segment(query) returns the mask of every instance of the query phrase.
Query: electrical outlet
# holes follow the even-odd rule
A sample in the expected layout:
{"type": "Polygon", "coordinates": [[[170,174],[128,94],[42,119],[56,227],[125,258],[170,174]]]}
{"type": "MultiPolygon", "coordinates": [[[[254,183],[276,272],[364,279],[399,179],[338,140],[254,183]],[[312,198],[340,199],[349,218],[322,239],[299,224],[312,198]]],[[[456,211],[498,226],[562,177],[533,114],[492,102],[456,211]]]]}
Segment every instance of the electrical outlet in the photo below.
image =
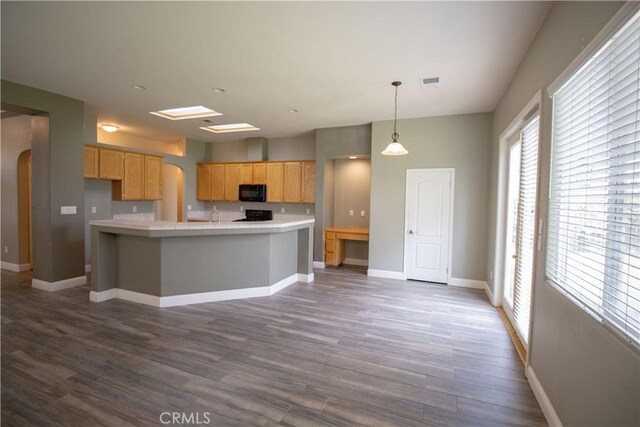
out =
{"type": "Polygon", "coordinates": [[[365,211],[363,210],[361,210],[360,215],[362,217],[366,216],[365,215],[365,211]]]}
{"type": "Polygon", "coordinates": [[[285,207],[281,207],[281,213],[285,213],[285,207]]]}
{"type": "Polygon", "coordinates": [[[76,206],[61,206],[61,215],[74,215],[77,213],[77,209],[76,206]]]}
{"type": "Polygon", "coordinates": [[[91,207],[91,212],[92,214],[96,214],[97,213],[97,209],[94,205],[94,207],[91,207]]]}
{"type": "Polygon", "coordinates": [[[310,214],[310,210],[308,207],[306,210],[306,214],[310,214]]]}
{"type": "Polygon", "coordinates": [[[240,212],[244,212],[244,206],[241,205],[240,208],[240,212]]]}
{"type": "Polygon", "coordinates": [[[349,210],[349,215],[352,216],[354,215],[354,211],[353,210],[349,210]]]}
{"type": "Polygon", "coordinates": [[[133,213],[137,213],[137,206],[133,206],[133,210],[132,208],[133,213]]]}
{"type": "Polygon", "coordinates": [[[192,209],[192,205],[188,204],[187,209],[189,211],[193,210],[192,209]]]}
{"type": "Polygon", "coordinates": [[[8,253],[8,246],[5,246],[4,248],[4,252],[7,253],[8,253]]]}

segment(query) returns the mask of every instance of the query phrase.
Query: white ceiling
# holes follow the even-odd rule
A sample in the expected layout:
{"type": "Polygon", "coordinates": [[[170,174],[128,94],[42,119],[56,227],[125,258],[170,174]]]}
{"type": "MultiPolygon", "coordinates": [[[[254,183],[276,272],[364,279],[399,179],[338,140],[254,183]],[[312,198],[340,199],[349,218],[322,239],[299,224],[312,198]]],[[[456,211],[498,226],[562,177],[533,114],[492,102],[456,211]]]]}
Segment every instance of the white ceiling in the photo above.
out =
{"type": "Polygon", "coordinates": [[[271,138],[295,135],[317,128],[359,124],[393,118],[393,80],[402,80],[399,90],[399,118],[493,111],[552,4],[548,2],[375,2],[371,3],[317,2],[208,2],[2,2],[1,78],[83,100],[98,113],[99,122],[115,123],[131,133],[168,140],[184,136],[208,142],[258,136],[271,138]],[[203,119],[171,121],[150,115],[149,111],[202,104],[225,114],[211,119],[218,123],[247,122],[260,127],[262,131],[217,135],[199,129],[203,119]],[[441,79],[440,88],[421,89],[419,78],[437,76],[441,79]],[[146,86],[144,91],[131,89],[132,83],[146,86]],[[223,87],[227,93],[215,94],[212,87],[223,87]],[[288,108],[297,108],[299,113],[288,113],[288,108]]]}

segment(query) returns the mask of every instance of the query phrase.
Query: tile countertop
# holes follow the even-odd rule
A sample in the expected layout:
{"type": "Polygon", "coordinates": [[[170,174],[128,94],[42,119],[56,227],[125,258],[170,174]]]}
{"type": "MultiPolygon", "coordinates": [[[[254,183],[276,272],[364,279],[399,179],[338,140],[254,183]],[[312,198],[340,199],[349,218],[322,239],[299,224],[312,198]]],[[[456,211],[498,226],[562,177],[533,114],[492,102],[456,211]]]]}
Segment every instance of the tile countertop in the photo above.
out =
{"type": "Polygon", "coordinates": [[[234,222],[229,220],[225,220],[218,222],[172,222],[166,221],[144,220],[115,219],[111,220],[99,220],[91,221],[90,225],[106,226],[129,229],[146,230],[186,230],[209,229],[240,229],[263,228],[280,228],[306,224],[313,224],[315,220],[313,215],[276,215],[273,220],[268,221],[246,222],[234,222]]]}

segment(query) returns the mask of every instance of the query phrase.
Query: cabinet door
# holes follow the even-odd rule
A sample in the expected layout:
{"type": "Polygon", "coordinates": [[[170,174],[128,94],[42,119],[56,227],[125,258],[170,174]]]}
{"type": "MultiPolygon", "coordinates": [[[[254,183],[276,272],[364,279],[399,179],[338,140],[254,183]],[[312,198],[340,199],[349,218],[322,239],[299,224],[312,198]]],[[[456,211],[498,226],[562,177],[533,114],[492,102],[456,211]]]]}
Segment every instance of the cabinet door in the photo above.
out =
{"type": "Polygon", "coordinates": [[[244,184],[253,184],[253,164],[242,164],[241,182],[239,183],[244,184]]]}
{"type": "Polygon", "coordinates": [[[302,187],[301,183],[302,173],[302,164],[299,162],[284,162],[284,168],[283,201],[296,203],[301,201],[301,193],[302,187]]]}
{"type": "Polygon", "coordinates": [[[254,163],[253,166],[253,179],[252,184],[267,184],[267,163],[254,163]]]}
{"type": "Polygon", "coordinates": [[[206,164],[197,164],[197,199],[203,201],[207,201],[211,200],[211,195],[210,190],[211,184],[210,169],[210,165],[206,164]]]}
{"type": "Polygon", "coordinates": [[[144,186],[144,195],[146,200],[162,200],[162,168],[163,160],[161,157],[149,156],[145,156],[145,162],[144,173],[145,177],[144,186]]]}
{"type": "Polygon", "coordinates": [[[98,148],[85,146],[84,149],[84,178],[98,178],[99,158],[99,152],[98,148]]]}
{"type": "Polygon", "coordinates": [[[122,200],[144,200],[144,155],[131,153],[125,153],[124,158],[124,177],[122,181],[122,200]]]}
{"type": "Polygon", "coordinates": [[[214,200],[219,201],[225,200],[225,164],[210,164],[210,200],[214,200]]]}
{"type": "Polygon", "coordinates": [[[103,179],[118,180],[122,180],[124,176],[124,160],[125,152],[106,149],[100,149],[99,178],[103,179]]]}
{"type": "Polygon", "coordinates": [[[282,202],[283,198],[283,163],[267,163],[267,202],[282,202]]]}
{"type": "Polygon", "coordinates": [[[302,165],[302,203],[315,203],[315,192],[316,170],[316,166],[315,162],[304,162],[302,165]]]}
{"type": "Polygon", "coordinates": [[[242,165],[238,164],[226,164],[225,167],[225,200],[232,201],[239,201],[239,186],[241,181],[242,165]]]}

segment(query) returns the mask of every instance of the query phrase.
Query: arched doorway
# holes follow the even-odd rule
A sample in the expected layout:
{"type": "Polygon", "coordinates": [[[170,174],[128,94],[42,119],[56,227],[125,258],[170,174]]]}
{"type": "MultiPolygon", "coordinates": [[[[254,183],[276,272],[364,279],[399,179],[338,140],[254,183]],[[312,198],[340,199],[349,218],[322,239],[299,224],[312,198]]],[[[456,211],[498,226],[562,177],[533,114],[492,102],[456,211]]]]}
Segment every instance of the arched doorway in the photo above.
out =
{"type": "Polygon", "coordinates": [[[18,227],[19,249],[20,264],[28,264],[33,266],[32,233],[33,235],[31,209],[32,204],[31,177],[31,148],[22,152],[19,156],[17,162],[18,206],[18,227]]]}
{"type": "Polygon", "coordinates": [[[158,220],[177,222],[183,222],[184,218],[184,208],[183,204],[184,196],[184,177],[183,170],[178,166],[171,164],[163,164],[162,173],[162,200],[157,202],[156,212],[156,216],[158,220]]]}

